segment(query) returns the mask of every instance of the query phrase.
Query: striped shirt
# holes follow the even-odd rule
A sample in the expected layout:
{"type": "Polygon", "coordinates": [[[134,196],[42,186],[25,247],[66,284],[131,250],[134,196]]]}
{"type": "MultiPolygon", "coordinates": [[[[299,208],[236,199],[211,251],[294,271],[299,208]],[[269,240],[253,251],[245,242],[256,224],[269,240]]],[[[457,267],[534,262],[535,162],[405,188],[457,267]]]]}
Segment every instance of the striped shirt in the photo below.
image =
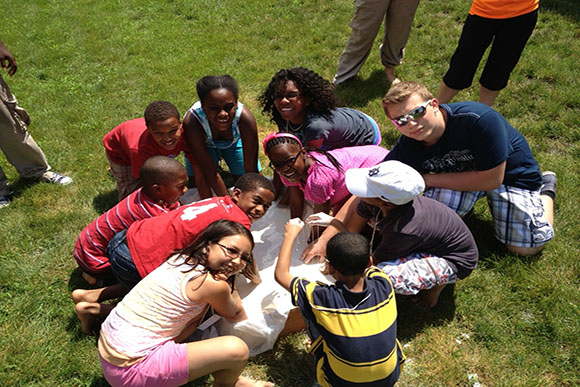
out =
{"type": "Polygon", "coordinates": [[[383,272],[375,267],[370,267],[365,274],[365,289],[361,292],[352,292],[340,281],[333,285],[328,285],[296,277],[291,282],[291,291],[293,304],[299,307],[308,325],[308,332],[312,341],[310,351],[316,357],[316,374],[318,383],[322,386],[390,386],[397,381],[399,374],[399,366],[405,359],[396,337],[397,331],[396,323],[397,315],[395,297],[390,280],[383,272]]]}
{"type": "Polygon", "coordinates": [[[143,192],[142,189],[138,189],[105,213],[100,216],[87,226],[80,234],[76,242],[73,255],[81,268],[88,272],[97,274],[105,272],[110,269],[110,264],[106,252],[107,247],[110,241],[116,233],[128,228],[134,222],[142,219],[149,218],[165,213],[180,206],[178,202],[169,208],[156,203],[143,192]]]}

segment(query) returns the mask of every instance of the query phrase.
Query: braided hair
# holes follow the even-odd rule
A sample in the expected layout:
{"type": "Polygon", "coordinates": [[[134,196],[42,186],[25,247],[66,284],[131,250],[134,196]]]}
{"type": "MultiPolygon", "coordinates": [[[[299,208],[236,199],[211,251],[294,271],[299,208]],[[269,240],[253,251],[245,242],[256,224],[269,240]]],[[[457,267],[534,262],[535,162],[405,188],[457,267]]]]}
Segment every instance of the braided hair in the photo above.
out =
{"type": "Polygon", "coordinates": [[[331,163],[339,172],[343,172],[342,166],[334,156],[327,151],[319,148],[309,146],[303,147],[301,141],[293,134],[282,132],[277,133],[273,132],[268,135],[263,141],[263,145],[264,153],[269,157],[270,150],[279,144],[294,144],[305,149],[309,157],[319,164],[326,165],[314,157],[311,153],[314,152],[322,154],[328,158],[331,163]]]}

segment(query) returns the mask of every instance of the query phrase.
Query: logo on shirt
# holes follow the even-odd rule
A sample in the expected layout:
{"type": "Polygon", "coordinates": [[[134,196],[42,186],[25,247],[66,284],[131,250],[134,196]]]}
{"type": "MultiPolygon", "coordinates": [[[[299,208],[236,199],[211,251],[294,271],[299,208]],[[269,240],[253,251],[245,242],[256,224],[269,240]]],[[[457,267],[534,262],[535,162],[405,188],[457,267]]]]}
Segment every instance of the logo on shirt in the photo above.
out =
{"type": "Polygon", "coordinates": [[[475,170],[475,159],[470,150],[461,150],[459,151],[455,150],[447,153],[441,157],[433,157],[424,161],[423,164],[423,169],[428,172],[433,173],[447,173],[469,171],[475,170]]]}

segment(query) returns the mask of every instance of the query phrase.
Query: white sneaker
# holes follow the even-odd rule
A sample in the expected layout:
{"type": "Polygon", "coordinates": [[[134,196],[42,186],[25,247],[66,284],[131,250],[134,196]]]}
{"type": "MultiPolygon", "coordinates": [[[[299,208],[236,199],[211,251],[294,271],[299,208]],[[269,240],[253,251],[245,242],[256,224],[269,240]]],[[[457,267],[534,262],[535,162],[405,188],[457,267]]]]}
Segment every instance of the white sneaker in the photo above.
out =
{"type": "Polygon", "coordinates": [[[10,197],[7,195],[0,195],[0,208],[2,208],[7,207],[10,203],[10,197]]]}
{"type": "Polygon", "coordinates": [[[72,183],[72,179],[68,176],[51,171],[47,171],[41,176],[39,180],[44,182],[61,185],[66,185],[72,183]]]}

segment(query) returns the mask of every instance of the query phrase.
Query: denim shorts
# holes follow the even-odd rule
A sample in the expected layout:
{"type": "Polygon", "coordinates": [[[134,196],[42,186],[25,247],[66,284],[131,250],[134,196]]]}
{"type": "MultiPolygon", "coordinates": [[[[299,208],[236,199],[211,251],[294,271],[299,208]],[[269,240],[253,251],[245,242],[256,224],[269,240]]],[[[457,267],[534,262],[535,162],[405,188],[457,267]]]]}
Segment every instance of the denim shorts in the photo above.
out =
{"type": "Polygon", "coordinates": [[[127,230],[125,229],[117,233],[111,240],[107,248],[107,252],[113,273],[120,283],[126,288],[130,290],[142,279],[134,263],[129,249],[127,244],[126,237],[127,230]]]}

